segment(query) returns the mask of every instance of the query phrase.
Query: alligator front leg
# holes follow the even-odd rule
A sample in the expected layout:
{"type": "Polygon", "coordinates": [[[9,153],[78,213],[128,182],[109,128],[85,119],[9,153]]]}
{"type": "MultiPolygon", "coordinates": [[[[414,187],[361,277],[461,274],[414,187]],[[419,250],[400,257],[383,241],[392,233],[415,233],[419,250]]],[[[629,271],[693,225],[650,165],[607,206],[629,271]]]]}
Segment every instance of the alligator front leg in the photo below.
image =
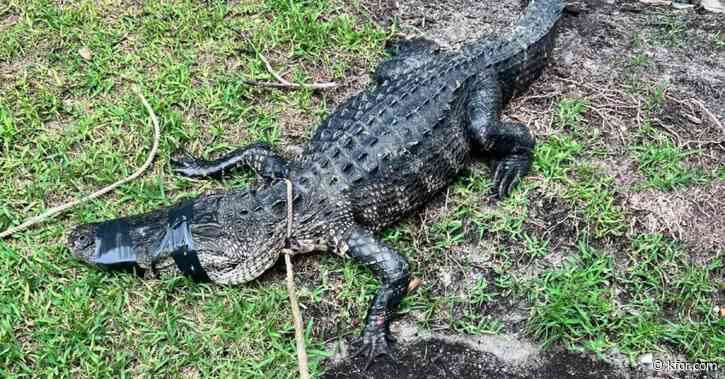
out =
{"type": "Polygon", "coordinates": [[[282,178],[287,175],[287,164],[285,160],[272,151],[269,146],[261,143],[256,143],[235,150],[215,160],[206,160],[194,157],[187,153],[183,152],[177,153],[172,159],[172,167],[174,172],[183,176],[195,178],[218,178],[240,166],[244,166],[252,168],[257,175],[269,182],[275,179],[282,178]]]}
{"type": "Polygon", "coordinates": [[[339,247],[341,252],[371,268],[381,285],[368,311],[366,322],[362,335],[353,345],[360,345],[353,356],[363,355],[367,357],[365,370],[375,358],[381,355],[385,355],[393,359],[390,348],[391,339],[389,328],[390,322],[395,311],[406,293],[409,279],[408,263],[404,257],[378,240],[369,232],[360,227],[355,226],[339,247]]]}
{"type": "Polygon", "coordinates": [[[474,142],[483,152],[493,155],[494,159],[493,166],[494,172],[493,176],[494,188],[499,198],[507,196],[513,188],[529,172],[533,159],[533,152],[535,145],[535,139],[525,124],[502,122],[499,119],[503,103],[501,89],[495,74],[482,74],[473,94],[469,100],[468,107],[470,119],[469,131],[474,142]]]}

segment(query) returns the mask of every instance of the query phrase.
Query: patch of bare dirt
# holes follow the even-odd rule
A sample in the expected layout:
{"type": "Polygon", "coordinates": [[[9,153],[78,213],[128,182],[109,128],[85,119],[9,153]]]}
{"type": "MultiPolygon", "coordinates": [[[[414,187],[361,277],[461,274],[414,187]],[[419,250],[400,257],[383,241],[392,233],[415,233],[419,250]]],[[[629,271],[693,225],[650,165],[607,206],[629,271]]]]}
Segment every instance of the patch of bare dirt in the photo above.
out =
{"type": "Polygon", "coordinates": [[[689,379],[718,377],[718,373],[678,371],[656,371],[653,366],[654,361],[686,361],[685,357],[665,353],[645,354],[630,365],[628,358],[615,350],[607,351],[604,361],[593,354],[572,352],[559,347],[544,349],[526,339],[514,334],[472,336],[443,334],[420,329],[409,323],[399,322],[390,327],[398,338],[399,347],[395,351],[396,363],[384,358],[364,371],[365,361],[364,357],[351,357],[351,352],[344,346],[337,350],[322,378],[389,378],[393,379],[410,378],[462,378],[563,379],[567,378],[636,379],[673,378],[689,379]]]}
{"type": "Polygon", "coordinates": [[[595,146],[606,151],[606,156],[593,158],[614,179],[626,203],[637,211],[636,224],[640,232],[662,232],[687,243],[697,250],[711,250],[721,245],[724,216],[707,210],[707,204],[719,204],[722,198],[717,182],[673,192],[649,190],[642,193],[635,192],[635,185],[643,180],[637,162],[630,156],[632,143],[643,143],[641,130],[647,121],[656,129],[671,136],[678,147],[691,153],[685,163],[689,169],[711,172],[725,164],[724,90],[725,86],[725,53],[713,47],[715,36],[725,31],[725,25],[719,15],[649,6],[633,1],[611,4],[600,2],[586,1],[580,4],[578,15],[564,18],[552,65],[528,93],[513,103],[507,112],[509,117],[529,123],[541,138],[558,132],[552,125],[552,105],[560,98],[583,98],[589,103],[585,127],[597,135],[595,146]],[[657,86],[667,90],[658,95],[657,86]]]}
{"type": "Polygon", "coordinates": [[[539,237],[543,240],[549,242],[551,251],[556,252],[565,247],[574,247],[577,240],[578,230],[578,226],[576,218],[570,204],[562,198],[545,193],[542,189],[538,189],[537,193],[532,193],[532,199],[529,205],[529,213],[523,228],[525,232],[539,237]]]}
{"type": "Polygon", "coordinates": [[[6,61],[0,61],[0,78],[9,80],[14,79],[18,75],[22,73],[24,69],[30,65],[34,61],[30,58],[26,57],[21,59],[6,61]]]}
{"type": "Polygon", "coordinates": [[[398,353],[398,363],[386,361],[373,365],[367,371],[361,370],[365,363],[362,357],[350,358],[348,351],[343,350],[332,358],[333,365],[328,369],[323,378],[489,378],[551,379],[572,378],[649,378],[654,376],[651,371],[642,370],[635,376],[619,361],[613,364],[598,360],[593,355],[569,352],[558,348],[542,351],[538,346],[512,335],[486,335],[478,337],[464,336],[453,336],[425,331],[408,324],[394,325],[401,347],[398,353]]]}
{"type": "Polygon", "coordinates": [[[687,242],[692,248],[693,252],[704,252],[721,251],[725,245],[725,219],[722,215],[722,210],[725,206],[725,181],[717,180],[707,185],[678,191],[668,192],[652,189],[632,193],[628,199],[630,208],[636,211],[634,219],[646,233],[659,233],[664,232],[675,239],[687,242]]]}
{"type": "Polygon", "coordinates": [[[403,33],[409,35],[422,36],[435,41],[445,48],[459,48],[465,43],[480,38],[488,36],[504,35],[512,30],[518,17],[521,13],[522,6],[518,1],[500,2],[494,2],[471,0],[457,1],[398,1],[397,16],[403,33]]]}
{"type": "Polygon", "coordinates": [[[603,159],[595,160],[594,161],[598,166],[603,168],[608,175],[612,177],[617,185],[621,188],[629,189],[636,183],[646,180],[644,177],[639,171],[637,162],[632,158],[628,156],[611,156],[603,159]]]}

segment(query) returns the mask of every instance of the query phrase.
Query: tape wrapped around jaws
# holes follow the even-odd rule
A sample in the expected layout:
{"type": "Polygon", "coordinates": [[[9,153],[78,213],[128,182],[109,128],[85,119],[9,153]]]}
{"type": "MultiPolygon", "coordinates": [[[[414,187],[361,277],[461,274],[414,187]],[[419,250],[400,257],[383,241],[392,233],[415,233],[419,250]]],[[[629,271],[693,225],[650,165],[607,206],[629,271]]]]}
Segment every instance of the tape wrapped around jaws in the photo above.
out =
{"type": "Polygon", "coordinates": [[[155,261],[161,258],[171,256],[174,260],[179,271],[196,281],[203,282],[208,282],[210,279],[202,267],[199,260],[197,252],[195,248],[190,229],[190,222],[193,217],[193,202],[189,201],[169,211],[167,231],[157,250],[153,255],[155,261]]]}
{"type": "Polygon", "coordinates": [[[123,219],[118,219],[101,223],[96,226],[95,235],[95,255],[92,260],[92,263],[109,270],[135,271],[139,274],[143,274],[143,270],[137,265],[137,256],[133,248],[132,242],[129,233],[129,224],[123,219]]]}

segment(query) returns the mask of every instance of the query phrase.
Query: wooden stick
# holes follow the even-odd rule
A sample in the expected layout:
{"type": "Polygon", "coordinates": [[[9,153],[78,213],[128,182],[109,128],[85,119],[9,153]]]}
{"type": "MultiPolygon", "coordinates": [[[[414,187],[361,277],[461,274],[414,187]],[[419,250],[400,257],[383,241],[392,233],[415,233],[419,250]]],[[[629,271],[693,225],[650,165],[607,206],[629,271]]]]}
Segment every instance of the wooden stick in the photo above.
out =
{"type": "MultiPolygon", "coordinates": [[[[285,249],[284,253],[287,277],[286,277],[288,293],[291,305],[295,332],[296,346],[298,358],[298,363],[301,379],[309,379],[308,362],[305,346],[302,321],[294,280],[294,275],[291,257],[292,253],[289,249],[285,249]]],[[[293,212],[293,206],[292,183],[289,179],[285,179],[287,187],[287,241],[291,236],[292,232],[293,212]]]]}
{"type": "Polygon", "coordinates": [[[335,83],[331,83],[309,84],[303,85],[291,83],[268,82],[264,81],[259,81],[247,79],[243,79],[244,82],[255,86],[275,88],[286,89],[325,89],[334,88],[339,85],[335,83]]]}
{"type": "Polygon", "coordinates": [[[718,126],[720,130],[724,133],[725,133],[725,128],[721,122],[719,121],[718,117],[713,114],[705,105],[703,101],[693,99],[692,102],[693,102],[699,106],[702,110],[711,120],[717,126],[718,126]]]}

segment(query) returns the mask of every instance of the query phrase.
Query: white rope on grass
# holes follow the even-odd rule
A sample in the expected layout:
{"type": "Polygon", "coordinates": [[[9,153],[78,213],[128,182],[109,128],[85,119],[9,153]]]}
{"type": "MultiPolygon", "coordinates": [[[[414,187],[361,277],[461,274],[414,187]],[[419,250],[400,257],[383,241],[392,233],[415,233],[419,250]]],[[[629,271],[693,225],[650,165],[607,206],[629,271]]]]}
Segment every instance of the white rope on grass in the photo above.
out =
{"type": "Polygon", "coordinates": [[[152,164],[158,150],[160,139],[160,128],[158,119],[150,105],[139,89],[134,86],[133,90],[140,99],[147,111],[154,127],[154,138],[152,147],[144,164],[135,172],[127,177],[84,197],[60,205],[47,210],[39,215],[30,218],[21,224],[7,229],[0,234],[0,240],[9,237],[32,226],[43,222],[78,205],[89,201],[99,197],[121,186],[134,180],[143,174],[152,164]]]}

